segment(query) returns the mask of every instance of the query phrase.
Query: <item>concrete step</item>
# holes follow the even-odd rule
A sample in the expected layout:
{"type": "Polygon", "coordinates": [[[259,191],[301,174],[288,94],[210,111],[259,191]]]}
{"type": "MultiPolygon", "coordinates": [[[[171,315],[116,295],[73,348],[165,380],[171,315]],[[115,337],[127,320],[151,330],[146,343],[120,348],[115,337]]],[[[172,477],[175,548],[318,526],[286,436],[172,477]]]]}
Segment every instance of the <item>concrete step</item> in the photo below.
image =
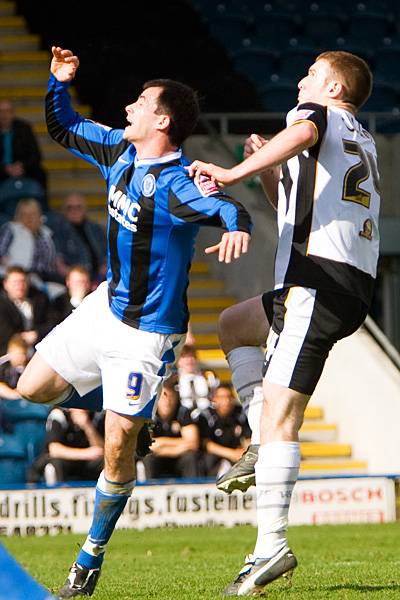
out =
{"type": "Polygon", "coordinates": [[[21,82],[21,84],[32,86],[38,86],[45,90],[46,88],[49,74],[48,69],[42,68],[44,69],[31,68],[33,69],[20,69],[1,71],[0,74],[0,85],[3,87],[9,87],[21,82]]]}
{"type": "Polygon", "coordinates": [[[191,313],[190,320],[194,335],[210,333],[215,333],[219,316],[219,313],[214,312],[212,313],[191,313]]]}
{"type": "Polygon", "coordinates": [[[190,282],[188,290],[188,295],[191,297],[207,296],[207,297],[219,295],[224,292],[224,282],[221,280],[193,278],[190,282]]]}
{"type": "Polygon", "coordinates": [[[0,1],[0,15],[1,17],[14,15],[15,13],[16,8],[14,2],[4,1],[0,1]]]}
{"type": "MultiPolygon", "coordinates": [[[[45,97],[47,93],[47,88],[45,85],[33,86],[29,86],[25,85],[25,82],[15,82],[15,85],[5,86],[0,89],[0,98],[22,98],[26,100],[34,100],[44,102],[45,97]]],[[[77,96],[75,88],[71,87],[70,90],[70,94],[73,98],[77,96]]]]}
{"type": "Polygon", "coordinates": [[[28,29],[26,21],[24,17],[19,15],[11,14],[4,15],[0,15],[0,38],[9,35],[15,35],[24,34],[28,33],[28,29]]]}
{"type": "Polygon", "coordinates": [[[300,470],[300,475],[311,476],[316,476],[336,475],[354,475],[367,473],[368,465],[367,461],[357,460],[351,460],[333,459],[329,460],[323,459],[319,460],[317,459],[307,460],[308,459],[301,461],[300,470]]]}
{"type": "Polygon", "coordinates": [[[337,425],[329,423],[325,423],[305,422],[300,431],[300,440],[303,442],[332,442],[336,440],[337,434],[337,425]]]}
{"type": "Polygon", "coordinates": [[[196,274],[207,275],[209,272],[209,265],[206,261],[195,260],[192,264],[191,270],[191,274],[196,274]]]}
{"type": "Polygon", "coordinates": [[[190,312],[209,312],[214,310],[219,312],[235,303],[236,299],[230,296],[217,296],[213,297],[198,297],[190,298],[188,303],[190,312]]]}
{"type": "Polygon", "coordinates": [[[55,171],[57,172],[64,171],[64,172],[68,171],[72,172],[79,171],[87,171],[94,172],[98,173],[97,169],[91,164],[77,157],[72,156],[71,154],[71,158],[61,159],[48,159],[43,161],[43,165],[47,170],[50,174],[55,171]]]}
{"type": "MultiPolygon", "coordinates": [[[[39,48],[40,38],[37,34],[29,34],[11,35],[7,34],[0,36],[0,51],[21,50],[36,50],[39,48]]],[[[1,26],[1,16],[0,18],[0,28],[1,26]]]]}
{"type": "MultiPolygon", "coordinates": [[[[2,52],[1,59],[1,63],[2,71],[18,69],[23,69],[25,65],[27,69],[33,67],[46,69],[48,71],[51,60],[50,54],[48,51],[40,50],[11,50],[2,52]]],[[[14,34],[14,32],[10,32],[7,34],[3,31],[0,35],[4,36],[14,34]]],[[[21,35],[26,34],[25,30],[21,35]]]]}
{"type": "MultiPolygon", "coordinates": [[[[105,183],[99,175],[98,173],[84,172],[74,174],[74,188],[77,186],[82,193],[94,195],[106,194],[106,190],[105,183]]],[[[71,191],[71,178],[63,172],[59,173],[52,173],[49,182],[49,190],[51,196],[62,196],[71,191]]]]}
{"type": "Polygon", "coordinates": [[[219,339],[217,333],[196,333],[195,338],[195,344],[197,349],[208,350],[206,349],[218,348],[220,347],[219,343],[219,339]]]}
{"type": "Polygon", "coordinates": [[[350,458],[352,455],[352,449],[351,444],[347,444],[331,442],[332,443],[318,442],[301,442],[301,454],[302,458],[350,458]]]}

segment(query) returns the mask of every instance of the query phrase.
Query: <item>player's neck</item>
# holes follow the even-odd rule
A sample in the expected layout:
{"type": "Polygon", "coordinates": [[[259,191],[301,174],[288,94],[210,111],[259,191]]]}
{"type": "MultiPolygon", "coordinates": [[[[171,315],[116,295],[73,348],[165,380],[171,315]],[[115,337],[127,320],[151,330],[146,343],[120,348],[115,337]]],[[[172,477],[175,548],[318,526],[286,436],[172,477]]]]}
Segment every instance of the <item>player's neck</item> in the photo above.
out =
{"type": "Polygon", "coordinates": [[[135,142],[134,144],[137,152],[137,156],[139,160],[143,159],[156,158],[162,157],[177,151],[177,147],[171,145],[169,141],[165,140],[150,140],[152,141],[140,142],[135,142]]]}

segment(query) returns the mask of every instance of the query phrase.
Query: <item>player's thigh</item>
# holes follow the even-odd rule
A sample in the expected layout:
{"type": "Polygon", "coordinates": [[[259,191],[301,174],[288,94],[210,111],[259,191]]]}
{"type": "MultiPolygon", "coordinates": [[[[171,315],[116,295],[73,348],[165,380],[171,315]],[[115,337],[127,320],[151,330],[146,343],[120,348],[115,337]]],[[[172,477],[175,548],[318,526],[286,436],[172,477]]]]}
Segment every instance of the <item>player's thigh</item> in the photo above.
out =
{"type": "Polygon", "coordinates": [[[26,367],[19,380],[17,389],[22,396],[29,399],[34,402],[44,402],[50,398],[56,397],[62,393],[70,384],[58,373],[36,352],[31,359],[26,367]]]}
{"type": "Polygon", "coordinates": [[[318,382],[330,351],[336,342],[357,330],[366,317],[366,307],[359,299],[328,291],[299,287],[292,287],[274,295],[273,308],[273,323],[268,337],[263,372],[268,381],[311,397],[318,382]]]}
{"type": "Polygon", "coordinates": [[[107,302],[106,290],[102,285],[97,290],[88,296],[75,311],[57,326],[36,346],[37,352],[49,366],[76,389],[81,396],[93,390],[101,384],[101,376],[98,357],[102,350],[103,339],[102,326],[106,319],[112,317],[107,302]]]}
{"type": "Polygon", "coordinates": [[[218,333],[222,349],[226,354],[235,348],[242,346],[261,346],[265,344],[268,334],[269,328],[269,324],[267,319],[262,294],[234,305],[224,310],[219,317],[218,328],[218,333]]]}

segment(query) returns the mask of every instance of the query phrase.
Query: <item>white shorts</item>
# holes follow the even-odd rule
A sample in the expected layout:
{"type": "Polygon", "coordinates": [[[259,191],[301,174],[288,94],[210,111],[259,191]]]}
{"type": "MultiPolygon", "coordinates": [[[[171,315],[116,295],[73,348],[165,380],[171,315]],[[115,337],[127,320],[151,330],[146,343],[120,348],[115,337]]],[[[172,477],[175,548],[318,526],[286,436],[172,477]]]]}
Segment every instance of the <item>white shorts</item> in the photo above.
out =
{"type": "Polygon", "coordinates": [[[150,418],[154,417],[158,396],[163,380],[169,376],[186,338],[186,334],[162,334],[148,332],[136,329],[123,323],[112,314],[108,302],[108,283],[102,282],[95,291],[85,298],[78,308],[36,345],[36,350],[45,361],[83,396],[101,385],[103,386],[103,408],[126,415],[150,418]]]}

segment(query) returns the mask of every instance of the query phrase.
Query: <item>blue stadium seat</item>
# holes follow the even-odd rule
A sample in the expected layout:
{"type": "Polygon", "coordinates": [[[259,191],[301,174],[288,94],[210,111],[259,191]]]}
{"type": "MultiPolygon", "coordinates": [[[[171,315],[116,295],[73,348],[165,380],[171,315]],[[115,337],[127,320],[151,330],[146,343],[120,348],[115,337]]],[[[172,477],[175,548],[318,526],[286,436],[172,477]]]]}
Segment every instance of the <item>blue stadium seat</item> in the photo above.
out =
{"type": "Polygon", "coordinates": [[[262,101],[265,111],[270,112],[274,112],[285,113],[297,104],[297,94],[295,86],[291,83],[279,81],[269,83],[259,88],[259,95],[262,101]]]}
{"type": "Polygon", "coordinates": [[[4,485],[11,484],[26,483],[26,461],[25,448],[15,436],[11,434],[0,434],[0,484],[4,485]]]}
{"type": "Polygon", "coordinates": [[[12,424],[14,434],[25,448],[26,457],[30,463],[43,449],[45,438],[45,426],[49,410],[48,406],[32,403],[25,400],[4,401],[4,411],[6,419],[12,424]]]}
{"type": "Polygon", "coordinates": [[[310,50],[292,48],[294,49],[289,49],[285,52],[281,54],[279,62],[279,69],[278,73],[280,77],[291,81],[295,84],[307,75],[309,67],[312,65],[315,60],[317,52],[310,50]]]}
{"type": "Polygon", "coordinates": [[[254,44],[259,44],[265,46],[272,41],[281,45],[284,44],[288,45],[288,41],[291,37],[295,37],[298,30],[296,21],[290,16],[272,14],[267,16],[262,16],[256,19],[254,25],[254,33],[252,37],[254,44]]]}
{"type": "Polygon", "coordinates": [[[371,96],[362,108],[362,111],[381,112],[385,112],[400,111],[400,102],[399,95],[395,89],[390,84],[378,83],[374,85],[371,96]]]}
{"type": "Polygon", "coordinates": [[[373,68],[375,82],[384,83],[392,83],[394,80],[400,82],[400,47],[389,47],[376,50],[374,56],[374,70],[373,68]]]}
{"type": "Polygon", "coordinates": [[[346,33],[347,38],[351,41],[352,44],[358,44],[369,48],[377,47],[385,37],[390,34],[390,27],[386,16],[367,13],[361,13],[349,19],[348,27],[346,33]]]}
{"type": "Polygon", "coordinates": [[[322,44],[326,47],[328,47],[327,43],[327,39],[331,40],[340,37],[344,32],[343,24],[341,18],[334,15],[330,15],[325,13],[316,13],[305,16],[302,29],[305,35],[312,37],[317,44],[322,44]]]}
{"type": "Polygon", "coordinates": [[[276,72],[276,54],[270,50],[250,47],[237,52],[233,56],[233,62],[237,71],[243,74],[251,81],[257,85],[261,85],[267,82],[270,78],[272,74],[276,72]]]}
{"type": "Polygon", "coordinates": [[[243,40],[250,36],[249,21],[245,16],[233,15],[221,15],[208,19],[206,24],[211,35],[227,49],[230,50],[235,50],[239,48],[243,45],[243,40]]]}

